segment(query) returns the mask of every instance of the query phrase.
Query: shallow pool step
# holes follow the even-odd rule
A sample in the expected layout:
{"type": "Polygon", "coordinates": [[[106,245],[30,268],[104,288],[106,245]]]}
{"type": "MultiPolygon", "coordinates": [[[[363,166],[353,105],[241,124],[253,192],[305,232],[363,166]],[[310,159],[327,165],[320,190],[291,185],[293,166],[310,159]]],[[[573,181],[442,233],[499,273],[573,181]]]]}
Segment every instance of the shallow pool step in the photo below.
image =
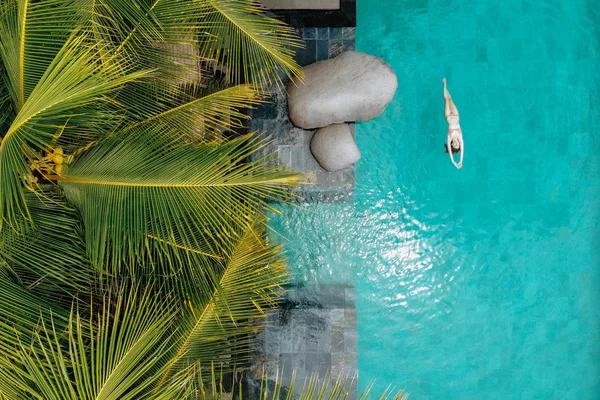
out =
{"type": "MultiPolygon", "coordinates": [[[[329,371],[333,381],[340,375],[354,377],[357,372],[357,317],[354,298],[354,288],[348,286],[326,285],[311,285],[289,292],[281,309],[269,317],[266,328],[258,337],[257,356],[253,370],[259,377],[264,369],[270,378],[283,371],[283,383],[288,385],[294,370],[297,378],[296,385],[301,387],[305,380],[316,374],[323,378],[329,371]]],[[[353,384],[351,399],[356,397],[356,384],[353,384]]]]}

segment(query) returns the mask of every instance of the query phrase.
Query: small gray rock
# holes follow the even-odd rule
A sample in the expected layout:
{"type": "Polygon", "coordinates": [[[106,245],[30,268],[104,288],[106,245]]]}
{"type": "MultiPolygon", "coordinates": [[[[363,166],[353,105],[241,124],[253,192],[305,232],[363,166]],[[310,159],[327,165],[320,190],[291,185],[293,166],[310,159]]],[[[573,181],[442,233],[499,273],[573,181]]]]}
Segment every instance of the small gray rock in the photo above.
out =
{"type": "Polygon", "coordinates": [[[348,51],[335,58],[318,62],[303,68],[304,75],[303,82],[290,82],[288,86],[288,104],[290,120],[297,126],[306,129],[313,129],[327,126],[334,123],[371,120],[381,114],[394,97],[398,84],[396,75],[389,65],[379,58],[359,52],[348,51]]]}
{"type": "Polygon", "coordinates": [[[331,125],[317,130],[312,139],[310,146],[312,154],[322,167],[326,170],[332,172],[346,168],[357,162],[360,158],[361,154],[350,131],[349,125],[344,123],[331,125]]]}

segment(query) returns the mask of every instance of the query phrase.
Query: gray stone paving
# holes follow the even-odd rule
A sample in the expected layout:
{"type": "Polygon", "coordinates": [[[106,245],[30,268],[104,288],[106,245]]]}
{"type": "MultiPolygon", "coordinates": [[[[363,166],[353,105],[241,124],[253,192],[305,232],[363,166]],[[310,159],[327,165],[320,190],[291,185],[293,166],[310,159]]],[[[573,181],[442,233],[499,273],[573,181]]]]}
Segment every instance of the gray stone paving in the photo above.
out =
{"type": "MultiPolygon", "coordinates": [[[[270,102],[259,107],[251,112],[251,130],[262,133],[265,137],[269,137],[273,142],[258,155],[273,153],[278,154],[280,160],[294,170],[304,174],[306,184],[298,193],[302,202],[352,202],[355,183],[355,169],[351,167],[341,171],[329,172],[320,167],[310,151],[310,141],[316,130],[305,130],[295,127],[289,120],[287,110],[287,97],[283,90],[273,89],[270,102]]],[[[334,57],[344,50],[354,50],[355,34],[354,28],[302,28],[299,33],[303,36],[306,44],[305,49],[299,51],[296,56],[297,61],[303,66],[322,60],[334,57]]],[[[351,130],[354,135],[354,125],[351,123],[351,130]]]]}
{"type": "MultiPolygon", "coordinates": [[[[265,330],[259,334],[250,371],[251,392],[255,394],[264,371],[271,379],[283,371],[283,383],[288,384],[294,371],[297,379],[296,393],[304,382],[316,374],[322,377],[329,373],[334,381],[339,376],[357,376],[357,317],[355,305],[354,288],[349,285],[309,285],[291,289],[286,295],[282,307],[268,318],[265,330]]],[[[355,167],[331,173],[321,168],[310,152],[310,141],[315,131],[299,129],[291,124],[287,115],[287,100],[284,91],[273,90],[271,101],[252,111],[251,131],[260,132],[271,139],[271,144],[263,149],[257,156],[276,153],[283,162],[306,177],[307,184],[298,191],[300,201],[314,203],[352,202],[355,183],[355,167]]],[[[296,59],[302,65],[333,57],[345,50],[354,50],[354,28],[304,28],[299,31],[306,43],[306,48],[297,54],[296,59]]],[[[357,386],[354,380],[349,399],[357,399],[357,386]]],[[[354,135],[354,125],[350,126],[354,135]]]]}
{"type": "MultiPolygon", "coordinates": [[[[297,378],[297,385],[301,387],[304,382],[314,376],[324,377],[329,373],[333,381],[339,376],[355,376],[357,372],[357,318],[353,287],[333,285],[309,285],[286,294],[286,299],[281,308],[269,317],[266,329],[258,337],[256,364],[252,366],[255,374],[265,372],[270,378],[283,373],[283,382],[287,387],[294,372],[297,378]]],[[[350,399],[356,398],[356,384],[353,384],[350,399]]]]}

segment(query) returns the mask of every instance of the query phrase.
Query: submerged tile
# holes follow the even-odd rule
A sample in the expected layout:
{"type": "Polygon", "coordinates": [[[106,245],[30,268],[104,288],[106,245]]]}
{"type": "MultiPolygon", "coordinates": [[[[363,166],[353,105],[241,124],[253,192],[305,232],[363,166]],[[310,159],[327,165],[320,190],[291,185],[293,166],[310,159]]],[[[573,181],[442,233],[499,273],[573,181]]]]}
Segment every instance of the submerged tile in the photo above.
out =
{"type": "Polygon", "coordinates": [[[307,28],[302,28],[302,32],[304,40],[305,39],[316,39],[317,35],[317,33],[316,28],[312,27],[305,27],[307,28]]]}
{"type": "Polygon", "coordinates": [[[329,39],[329,29],[331,28],[317,28],[317,39],[329,39]]]}

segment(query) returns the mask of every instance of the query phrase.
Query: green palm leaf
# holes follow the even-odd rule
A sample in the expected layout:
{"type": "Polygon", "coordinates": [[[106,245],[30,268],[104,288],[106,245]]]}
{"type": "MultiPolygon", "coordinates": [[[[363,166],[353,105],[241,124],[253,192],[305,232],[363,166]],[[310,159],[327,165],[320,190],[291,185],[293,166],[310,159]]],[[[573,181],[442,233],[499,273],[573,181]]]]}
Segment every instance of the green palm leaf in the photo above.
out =
{"type": "Polygon", "coordinates": [[[86,246],[89,257],[96,266],[113,266],[115,275],[123,266],[130,267],[141,261],[158,246],[177,244],[180,249],[193,249],[204,256],[218,260],[224,253],[223,245],[243,227],[248,225],[250,216],[271,201],[289,198],[288,185],[294,185],[298,177],[277,167],[270,166],[265,159],[242,163],[265,144],[256,139],[244,137],[221,145],[200,145],[191,147],[178,141],[169,144],[140,134],[130,134],[126,140],[105,142],[82,155],[58,177],[67,199],[81,211],[86,231],[86,246]]]}
{"type": "MultiPolygon", "coordinates": [[[[4,132],[5,126],[14,116],[14,109],[7,82],[8,78],[3,64],[0,57],[0,132],[4,132]]],[[[1,141],[1,135],[0,138],[1,141]]]]}
{"type": "Polygon", "coordinates": [[[243,84],[232,87],[199,91],[200,97],[195,92],[187,93],[182,90],[178,90],[174,93],[147,93],[147,101],[141,101],[139,90],[128,94],[122,93],[121,99],[124,103],[133,105],[129,109],[137,118],[117,134],[125,134],[136,129],[141,129],[159,134],[166,131],[171,131],[173,135],[183,137],[187,140],[196,143],[200,141],[223,141],[222,131],[243,128],[243,121],[248,119],[248,116],[240,112],[241,109],[248,109],[262,101],[255,86],[243,84]]]}
{"type": "Polygon", "coordinates": [[[81,1],[71,0],[47,0],[43,2],[28,0],[6,0],[0,10],[0,55],[7,70],[8,81],[10,85],[13,102],[17,110],[21,109],[46,70],[74,30],[84,20],[85,14],[81,12],[81,1]]]}
{"type": "Polygon", "coordinates": [[[178,338],[176,352],[172,358],[170,371],[198,362],[204,366],[209,366],[215,363],[219,364],[225,360],[239,364],[247,361],[249,346],[254,340],[251,334],[256,332],[260,327],[259,321],[266,317],[268,312],[275,307],[281,292],[281,286],[287,282],[287,271],[281,257],[280,247],[267,245],[264,221],[260,218],[239,234],[240,239],[232,242],[229,256],[224,266],[224,272],[220,278],[218,286],[209,298],[191,303],[191,309],[186,309],[184,318],[180,326],[181,334],[178,338]]]}
{"type": "Polygon", "coordinates": [[[22,346],[15,367],[7,367],[11,372],[7,378],[16,386],[35,398],[48,400],[81,399],[114,400],[137,399],[181,399],[185,394],[185,381],[180,377],[168,387],[164,387],[158,392],[160,397],[150,394],[155,391],[157,382],[167,367],[165,355],[169,353],[170,340],[166,333],[174,322],[175,310],[172,302],[146,292],[120,290],[114,297],[108,296],[100,307],[92,312],[88,320],[83,319],[73,310],[69,321],[67,338],[63,339],[52,322],[44,325],[44,330],[36,336],[36,346],[22,346]]]}
{"type": "Polygon", "coordinates": [[[96,62],[97,52],[95,48],[84,45],[84,37],[78,37],[67,43],[57,55],[19,111],[5,135],[0,146],[0,216],[11,225],[16,225],[18,216],[30,217],[25,201],[22,180],[29,174],[28,161],[35,159],[38,150],[51,146],[57,131],[62,131],[64,135],[72,134],[77,136],[77,126],[93,124],[95,121],[101,126],[109,116],[99,110],[84,112],[82,108],[100,100],[120,86],[145,76],[143,72],[126,74],[127,66],[114,58],[111,66],[102,66],[96,62]],[[71,129],[66,129],[67,120],[71,129]]]}
{"type": "Polygon", "coordinates": [[[35,224],[20,231],[9,229],[3,229],[0,233],[0,258],[20,271],[27,272],[20,275],[20,280],[29,287],[39,290],[47,296],[53,296],[55,300],[62,295],[86,291],[93,285],[95,278],[91,271],[91,267],[85,257],[85,250],[83,240],[83,234],[77,213],[70,207],[56,194],[52,192],[50,187],[46,186],[42,190],[39,195],[29,192],[25,194],[26,203],[35,224]]]}
{"type": "MultiPolygon", "coordinates": [[[[69,313],[58,306],[40,298],[14,281],[14,276],[6,263],[0,261],[0,359],[8,358],[12,361],[16,356],[16,352],[21,344],[29,345],[39,330],[40,319],[48,320],[53,316],[56,328],[59,332],[66,327],[69,313]]],[[[0,381],[4,380],[0,374],[0,381]]]]}
{"type": "Polygon", "coordinates": [[[280,70],[288,79],[301,74],[301,69],[293,59],[294,49],[302,46],[302,42],[297,36],[294,30],[277,19],[271,18],[264,14],[264,9],[254,0],[199,0],[203,4],[206,15],[202,20],[203,24],[200,34],[200,53],[202,58],[222,63],[227,66],[227,74],[230,80],[237,82],[245,81],[263,86],[281,83],[280,70]]]}
{"type": "Polygon", "coordinates": [[[266,313],[274,307],[286,275],[279,248],[267,243],[265,214],[273,201],[287,201],[299,177],[277,164],[271,156],[256,157],[267,144],[250,135],[229,141],[222,132],[242,128],[246,116],[242,111],[262,101],[263,84],[281,83],[281,72],[289,77],[301,72],[293,60],[293,48],[300,44],[292,29],[266,15],[255,0],[7,0],[0,3],[0,291],[0,399],[184,399],[192,395],[195,363],[227,362],[223,369],[234,369],[237,362],[246,360],[252,337],[266,313]],[[99,301],[97,293],[124,284],[146,290],[115,290],[99,301]],[[66,301],[75,302],[70,314],[58,305],[66,301]],[[223,71],[226,79],[216,78],[216,69],[223,71]],[[89,296],[90,308],[80,306],[89,296]]]}
{"type": "MultiPolygon", "coordinates": [[[[294,399],[311,400],[345,400],[352,397],[352,390],[357,381],[355,377],[340,375],[334,380],[329,373],[325,376],[314,375],[303,381],[299,381],[294,372],[290,381],[284,383],[283,374],[278,373],[275,377],[264,374],[260,380],[260,386],[254,397],[263,400],[290,400],[294,399]]],[[[197,372],[192,382],[193,388],[189,400],[221,400],[237,394],[239,399],[243,399],[244,390],[243,383],[235,381],[232,388],[227,389],[222,385],[223,375],[215,372],[213,367],[208,378],[200,372],[201,368],[197,366],[197,372]]],[[[408,395],[403,391],[399,391],[390,386],[377,397],[371,396],[372,384],[367,389],[358,395],[358,400],[367,400],[373,398],[380,400],[408,400],[408,395]]]]}
{"type": "Polygon", "coordinates": [[[169,0],[131,0],[125,3],[119,0],[95,0],[95,15],[100,27],[94,34],[113,50],[134,61],[139,65],[156,69],[156,76],[162,79],[167,79],[167,86],[174,82],[197,83],[199,57],[197,49],[197,40],[194,31],[199,28],[196,22],[201,14],[201,6],[195,1],[169,0]]]}

